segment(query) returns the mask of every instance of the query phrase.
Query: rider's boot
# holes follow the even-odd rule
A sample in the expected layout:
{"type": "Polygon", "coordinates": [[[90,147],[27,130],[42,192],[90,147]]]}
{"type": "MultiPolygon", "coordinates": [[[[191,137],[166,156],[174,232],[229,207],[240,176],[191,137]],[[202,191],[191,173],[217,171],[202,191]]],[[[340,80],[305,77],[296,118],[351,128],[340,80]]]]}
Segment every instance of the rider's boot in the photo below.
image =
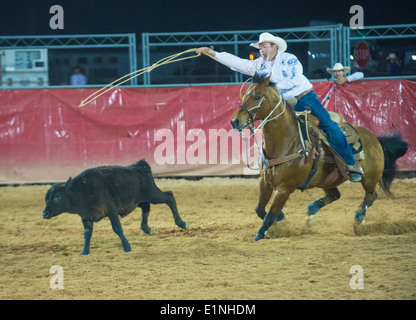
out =
{"type": "Polygon", "coordinates": [[[351,182],[358,182],[362,180],[362,176],[364,173],[360,165],[348,165],[347,167],[349,171],[349,177],[351,182]]]}

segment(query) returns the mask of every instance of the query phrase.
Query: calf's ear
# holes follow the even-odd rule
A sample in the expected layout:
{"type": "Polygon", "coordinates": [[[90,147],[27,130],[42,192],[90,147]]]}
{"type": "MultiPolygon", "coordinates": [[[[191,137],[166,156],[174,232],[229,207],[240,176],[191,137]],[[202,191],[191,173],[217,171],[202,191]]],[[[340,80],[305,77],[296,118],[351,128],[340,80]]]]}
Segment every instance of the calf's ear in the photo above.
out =
{"type": "Polygon", "coordinates": [[[65,188],[69,188],[72,184],[72,179],[70,176],[69,178],[66,182],[64,186],[65,188]]]}

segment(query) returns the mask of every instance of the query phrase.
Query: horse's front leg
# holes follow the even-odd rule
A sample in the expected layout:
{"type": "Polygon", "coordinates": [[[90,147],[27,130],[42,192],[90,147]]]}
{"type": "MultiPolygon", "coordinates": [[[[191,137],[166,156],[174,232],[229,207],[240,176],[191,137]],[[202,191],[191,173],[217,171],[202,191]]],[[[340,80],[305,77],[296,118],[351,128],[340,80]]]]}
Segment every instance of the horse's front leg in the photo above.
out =
{"type": "Polygon", "coordinates": [[[336,188],[332,188],[328,189],[324,189],[325,193],[325,197],[316,200],[307,206],[307,219],[306,221],[308,226],[312,226],[316,223],[315,215],[320,209],[329,204],[339,199],[341,195],[338,189],[336,188]]]}
{"type": "Polygon", "coordinates": [[[270,226],[275,222],[283,220],[285,216],[282,210],[285,204],[289,197],[292,192],[284,188],[280,189],[278,188],[275,192],[269,212],[266,215],[263,220],[263,225],[262,225],[254,239],[254,241],[258,241],[263,239],[270,226]]]}
{"type": "Polygon", "coordinates": [[[259,187],[259,198],[258,203],[255,209],[256,212],[259,217],[263,220],[266,214],[265,208],[267,204],[270,199],[273,192],[273,188],[265,182],[264,176],[264,172],[262,169],[261,173],[259,187]]]}

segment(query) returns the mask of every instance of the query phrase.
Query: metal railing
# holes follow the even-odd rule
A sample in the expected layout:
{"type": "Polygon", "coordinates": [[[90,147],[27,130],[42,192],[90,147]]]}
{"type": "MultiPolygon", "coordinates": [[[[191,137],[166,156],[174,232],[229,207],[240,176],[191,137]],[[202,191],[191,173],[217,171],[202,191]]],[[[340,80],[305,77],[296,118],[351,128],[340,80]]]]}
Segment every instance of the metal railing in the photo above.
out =
{"type": "MultiPolygon", "coordinates": [[[[108,34],[102,35],[98,34],[86,35],[70,35],[50,36],[46,35],[42,36],[0,36],[0,50],[11,49],[37,49],[60,50],[69,50],[76,49],[80,51],[87,49],[103,49],[107,48],[116,49],[127,49],[128,59],[128,68],[129,72],[137,71],[137,60],[136,39],[136,35],[132,33],[128,34],[108,34]]],[[[48,85],[43,85],[41,86],[31,86],[30,88],[50,88],[59,87],[57,88],[74,87],[72,86],[58,85],[54,86],[48,85]]],[[[137,78],[133,78],[130,83],[131,86],[137,86],[137,78]]],[[[102,87],[101,83],[94,85],[86,85],[82,87],[102,87]]],[[[15,87],[18,88],[28,88],[26,87],[15,87]]]]}
{"type": "MultiPolygon", "coordinates": [[[[151,48],[210,46],[216,46],[227,45],[233,48],[233,54],[239,56],[239,45],[246,45],[258,41],[259,34],[263,32],[269,32],[277,34],[288,43],[303,43],[320,42],[329,44],[330,50],[330,58],[332,64],[339,60],[343,53],[341,52],[342,48],[338,43],[341,43],[342,25],[337,25],[315,26],[314,27],[282,29],[264,30],[233,31],[213,32],[173,33],[142,33],[142,56],[143,66],[151,65],[152,61],[151,56],[151,48]]],[[[148,73],[144,75],[144,85],[147,86],[151,85],[151,74],[148,73]]],[[[242,74],[235,73],[233,81],[237,83],[242,82],[242,74]]]]}
{"type": "MultiPolygon", "coordinates": [[[[259,34],[266,31],[279,35],[288,43],[312,46],[316,48],[322,48],[329,53],[324,63],[332,65],[336,62],[340,62],[345,66],[351,65],[351,50],[353,42],[362,41],[375,41],[383,39],[387,40],[416,38],[416,24],[404,25],[376,26],[367,26],[362,29],[352,29],[341,24],[336,25],[314,26],[299,28],[211,32],[151,33],[142,33],[141,38],[141,52],[136,52],[136,34],[79,35],[75,36],[70,35],[54,36],[0,36],[0,50],[7,49],[42,48],[57,50],[64,49],[75,49],[81,51],[85,49],[126,48],[128,56],[128,69],[130,73],[138,70],[137,61],[140,57],[144,68],[159,60],[165,52],[178,52],[182,48],[186,48],[204,46],[227,47],[232,54],[238,55],[247,50],[249,43],[257,42],[259,34]]],[[[192,77],[185,74],[177,77],[167,71],[161,71],[167,73],[163,83],[156,80],[163,78],[164,74],[160,75],[148,73],[143,74],[143,84],[138,84],[137,78],[132,79],[129,84],[122,87],[153,86],[175,86],[204,85],[204,80],[199,73],[193,76],[199,83],[192,81],[192,77]],[[182,82],[178,81],[179,77],[182,82]]],[[[243,75],[237,72],[230,72],[226,73],[216,79],[227,79],[226,82],[216,82],[213,75],[208,74],[205,84],[238,83],[243,82],[243,75]]],[[[51,85],[45,84],[38,88],[61,88],[74,87],[67,85],[51,85]]],[[[398,78],[416,79],[416,73],[404,75],[398,78]]],[[[107,83],[83,86],[81,87],[101,87],[107,83]]],[[[392,77],[368,77],[365,79],[379,79],[392,77]]]]}
{"type": "MultiPolygon", "coordinates": [[[[209,32],[179,33],[146,33],[142,34],[142,61],[144,66],[150,65],[152,61],[152,49],[163,48],[205,46],[216,46],[227,45],[234,49],[230,52],[238,56],[241,49],[239,46],[248,44],[257,41],[260,33],[265,32],[270,32],[278,35],[284,39],[287,43],[321,43],[330,46],[330,66],[337,62],[341,62],[345,66],[351,66],[351,43],[358,41],[385,39],[399,39],[416,38],[416,24],[375,26],[368,26],[361,29],[352,29],[341,24],[336,25],[315,26],[299,28],[264,30],[209,32]]],[[[364,79],[378,79],[395,78],[416,79],[416,71],[415,74],[409,74],[398,77],[367,77],[364,79]]],[[[144,86],[153,86],[150,74],[146,74],[144,78],[144,86]]],[[[242,83],[242,77],[241,73],[234,72],[234,83],[242,83]]]]}

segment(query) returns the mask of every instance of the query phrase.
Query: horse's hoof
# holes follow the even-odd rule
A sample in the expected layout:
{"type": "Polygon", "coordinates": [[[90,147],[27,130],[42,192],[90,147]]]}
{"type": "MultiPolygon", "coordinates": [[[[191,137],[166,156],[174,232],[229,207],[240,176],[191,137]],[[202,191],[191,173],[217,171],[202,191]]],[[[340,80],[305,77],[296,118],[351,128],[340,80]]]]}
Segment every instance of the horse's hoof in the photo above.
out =
{"type": "Polygon", "coordinates": [[[314,215],[308,215],[306,219],[306,223],[308,227],[313,227],[316,223],[316,216],[314,215]]]}
{"type": "Polygon", "coordinates": [[[365,235],[365,229],[366,231],[365,225],[364,227],[365,222],[364,220],[358,221],[359,220],[355,220],[354,225],[354,233],[359,236],[364,235],[365,235]]]}
{"type": "Polygon", "coordinates": [[[355,222],[354,226],[357,227],[364,226],[365,222],[365,220],[355,220],[355,222]]]}
{"type": "Polygon", "coordinates": [[[188,222],[187,224],[186,221],[183,227],[183,229],[188,230],[189,228],[188,222]]]}
{"type": "Polygon", "coordinates": [[[360,223],[364,223],[365,214],[367,207],[368,206],[365,206],[361,209],[363,210],[359,210],[355,211],[354,216],[355,223],[362,224],[360,223]]]}
{"type": "Polygon", "coordinates": [[[263,239],[264,239],[264,235],[262,235],[258,233],[253,239],[254,242],[257,242],[263,239]]]}

